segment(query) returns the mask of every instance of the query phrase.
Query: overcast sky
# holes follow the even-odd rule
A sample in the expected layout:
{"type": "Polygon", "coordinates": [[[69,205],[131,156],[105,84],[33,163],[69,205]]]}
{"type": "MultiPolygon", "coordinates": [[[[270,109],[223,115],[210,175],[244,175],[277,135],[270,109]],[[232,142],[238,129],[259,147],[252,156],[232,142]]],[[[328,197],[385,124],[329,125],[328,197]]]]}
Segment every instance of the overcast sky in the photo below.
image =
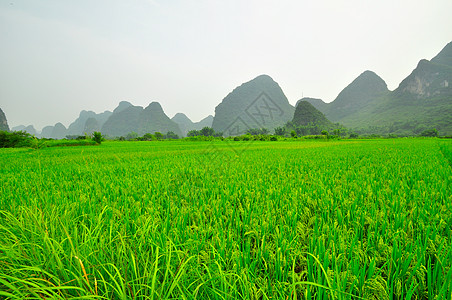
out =
{"type": "Polygon", "coordinates": [[[421,58],[432,59],[452,38],[452,0],[371,0],[266,1],[262,0],[121,0],[0,0],[0,106],[6,114],[10,126],[33,124],[37,130],[60,121],[67,127],[83,109],[98,112],[113,110],[122,99],[144,107],[153,101],[159,101],[169,117],[182,111],[195,122],[214,112],[215,108],[229,92],[242,83],[250,80],[261,74],[268,74],[279,83],[291,103],[295,104],[302,96],[320,98],[327,102],[333,101],[340,91],[365,70],[372,70],[382,77],[392,91],[414,69],[421,58]]]}

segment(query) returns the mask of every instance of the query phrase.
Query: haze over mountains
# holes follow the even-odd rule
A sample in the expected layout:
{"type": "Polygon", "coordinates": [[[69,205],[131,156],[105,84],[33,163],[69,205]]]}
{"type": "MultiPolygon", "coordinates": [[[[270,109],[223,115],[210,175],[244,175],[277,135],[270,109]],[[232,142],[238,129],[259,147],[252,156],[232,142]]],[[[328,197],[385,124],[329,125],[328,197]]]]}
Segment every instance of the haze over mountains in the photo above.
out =
{"type": "MultiPolygon", "coordinates": [[[[269,75],[261,75],[233,89],[215,108],[215,116],[209,116],[197,123],[192,122],[185,114],[179,113],[169,119],[158,102],[152,102],[145,108],[133,105],[123,100],[113,112],[108,111],[98,114],[91,111],[82,111],[79,116],[67,129],[60,123],[43,128],[39,136],[57,138],[63,138],[68,135],[78,135],[100,131],[105,135],[112,137],[124,136],[134,131],[139,135],[157,132],[166,133],[171,131],[183,137],[191,130],[198,130],[206,126],[212,126],[215,131],[222,132],[226,136],[244,134],[248,129],[259,128],[267,128],[272,134],[274,128],[282,126],[289,121],[314,118],[325,124],[330,121],[342,124],[351,130],[363,134],[379,134],[416,135],[427,129],[436,128],[441,135],[452,135],[452,41],[436,56],[429,61],[424,59],[420,61],[415,70],[401,82],[398,88],[393,91],[389,90],[384,80],[372,71],[365,71],[339,93],[335,100],[329,103],[313,98],[303,98],[297,102],[297,111],[290,103],[279,85],[269,75]],[[324,114],[324,118],[313,109],[309,103],[324,114]]],[[[36,130],[31,126],[16,126],[10,130],[24,130],[37,136],[36,130]]],[[[4,113],[0,110],[0,127],[9,129],[4,113]]]]}

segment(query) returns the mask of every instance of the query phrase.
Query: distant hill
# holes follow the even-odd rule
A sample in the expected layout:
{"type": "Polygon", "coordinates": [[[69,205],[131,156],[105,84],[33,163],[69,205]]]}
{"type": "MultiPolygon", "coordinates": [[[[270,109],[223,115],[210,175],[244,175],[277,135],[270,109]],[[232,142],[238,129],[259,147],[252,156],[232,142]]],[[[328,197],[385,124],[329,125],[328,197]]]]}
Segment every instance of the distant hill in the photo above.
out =
{"type": "Polygon", "coordinates": [[[102,113],[97,114],[92,111],[88,111],[82,110],[77,118],[74,122],[70,124],[67,130],[67,135],[82,135],[86,132],[87,133],[91,133],[94,131],[99,130],[102,126],[112,114],[109,110],[102,113]],[[94,127],[98,129],[94,130],[94,127]],[[95,122],[97,124],[94,124],[94,120],[95,122]],[[88,124],[88,120],[90,120],[88,124]]]}
{"type": "Polygon", "coordinates": [[[248,129],[255,128],[266,128],[271,131],[276,127],[282,126],[293,117],[294,107],[288,101],[279,85],[268,75],[261,75],[250,81],[243,84],[236,88],[224,98],[222,102],[215,108],[215,114],[212,126],[215,131],[219,132],[223,132],[225,136],[244,134],[248,129]]]}
{"type": "Polygon", "coordinates": [[[0,130],[3,131],[9,131],[9,127],[7,121],[6,115],[5,114],[0,107],[0,130]]]}
{"type": "Polygon", "coordinates": [[[317,109],[311,104],[307,101],[299,101],[296,106],[294,116],[291,122],[295,125],[300,126],[316,125],[321,126],[329,127],[333,125],[325,116],[324,114],[317,109]]]}
{"type": "Polygon", "coordinates": [[[29,125],[27,126],[23,125],[19,125],[12,128],[11,127],[11,131],[24,131],[32,135],[37,135],[37,132],[33,125],[29,125]]]}
{"type": "Polygon", "coordinates": [[[169,118],[164,112],[161,106],[158,102],[153,102],[149,104],[149,106],[144,109],[140,106],[134,106],[127,102],[123,101],[118,106],[113,112],[113,113],[103,125],[101,131],[102,133],[112,137],[119,136],[124,136],[132,132],[135,132],[139,135],[143,135],[146,133],[153,133],[158,132],[165,133],[172,131],[181,137],[182,133],[178,125],[169,118]]]}
{"type": "Polygon", "coordinates": [[[426,60],[421,60],[414,71],[401,82],[398,88],[392,92],[388,90],[384,81],[373,72],[367,71],[362,74],[343,90],[333,102],[327,103],[317,99],[305,99],[327,116],[332,122],[339,122],[353,130],[365,134],[376,133],[380,134],[417,135],[427,129],[436,128],[441,135],[452,135],[452,43],[449,43],[441,52],[430,61],[426,60]]]}
{"type": "Polygon", "coordinates": [[[192,122],[185,114],[181,113],[177,113],[171,120],[178,124],[179,127],[184,137],[185,136],[186,136],[189,131],[194,130],[199,130],[203,128],[204,127],[212,127],[213,118],[214,117],[210,115],[207,117],[198,122],[192,122]]]}
{"type": "Polygon", "coordinates": [[[53,126],[48,126],[44,127],[40,135],[42,137],[46,138],[61,139],[65,138],[67,134],[67,130],[65,126],[61,123],[57,123],[53,126]]]}

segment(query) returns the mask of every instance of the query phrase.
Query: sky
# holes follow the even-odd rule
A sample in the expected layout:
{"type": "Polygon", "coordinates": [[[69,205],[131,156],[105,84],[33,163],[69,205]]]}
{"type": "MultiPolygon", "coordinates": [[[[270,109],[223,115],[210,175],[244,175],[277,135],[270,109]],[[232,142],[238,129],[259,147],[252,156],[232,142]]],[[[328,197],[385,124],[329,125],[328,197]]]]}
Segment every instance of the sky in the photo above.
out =
{"type": "Polygon", "coordinates": [[[448,43],[452,41],[452,0],[346,0],[273,1],[261,0],[71,0],[0,0],[0,107],[6,114],[10,127],[33,124],[37,129],[60,122],[67,126],[77,118],[81,110],[91,110],[96,112],[111,111],[123,100],[145,107],[152,101],[159,101],[169,118],[181,111],[195,122],[215,112],[215,107],[236,87],[262,74],[270,75],[280,85],[291,104],[304,97],[320,98],[327,102],[333,101],[340,91],[366,70],[372,70],[385,80],[391,90],[395,89],[403,79],[409,75],[421,59],[431,59],[448,43]]]}

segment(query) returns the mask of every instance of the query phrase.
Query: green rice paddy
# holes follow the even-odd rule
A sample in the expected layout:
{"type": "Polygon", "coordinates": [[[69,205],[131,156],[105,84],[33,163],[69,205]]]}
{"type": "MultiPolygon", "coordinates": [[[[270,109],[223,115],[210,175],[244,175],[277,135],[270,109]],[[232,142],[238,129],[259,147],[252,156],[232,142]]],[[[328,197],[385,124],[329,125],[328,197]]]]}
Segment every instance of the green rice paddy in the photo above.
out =
{"type": "Polygon", "coordinates": [[[0,298],[13,299],[353,299],[450,299],[452,295],[452,141],[433,139],[397,139],[389,140],[245,142],[197,142],[177,141],[155,142],[106,142],[99,146],[28,149],[0,149],[0,298]]]}

